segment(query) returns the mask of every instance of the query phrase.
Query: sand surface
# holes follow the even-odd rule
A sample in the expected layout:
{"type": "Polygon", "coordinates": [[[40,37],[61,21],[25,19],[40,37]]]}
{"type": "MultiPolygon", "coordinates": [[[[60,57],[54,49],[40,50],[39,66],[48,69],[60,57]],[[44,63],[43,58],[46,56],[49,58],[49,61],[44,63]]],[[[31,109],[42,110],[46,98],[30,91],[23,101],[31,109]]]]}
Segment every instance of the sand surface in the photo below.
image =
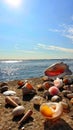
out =
{"type": "MultiPolygon", "coordinates": [[[[34,95],[30,96],[31,95],[24,97],[23,98],[22,89],[20,88],[18,88],[17,80],[13,81],[9,81],[8,83],[8,87],[9,89],[7,90],[12,90],[16,92],[16,97],[17,95],[20,99],[20,103],[25,107],[25,110],[24,115],[30,108],[33,112],[33,113],[30,118],[29,118],[24,122],[20,125],[18,123],[20,119],[21,119],[23,115],[22,116],[14,117],[13,118],[12,111],[14,108],[12,106],[8,105],[5,104],[5,97],[1,92],[0,95],[0,130],[23,130],[21,129],[26,130],[73,130],[73,105],[70,106],[70,111],[66,112],[63,112],[63,114],[60,119],[54,122],[46,121],[42,115],[41,114],[39,110],[39,107],[35,107],[33,104],[32,99],[34,95]]],[[[42,77],[38,77],[40,78],[36,78],[28,79],[28,80],[33,86],[36,90],[36,95],[44,96],[43,95],[43,91],[38,91],[37,86],[38,84],[42,84],[44,81],[43,82],[42,77]]],[[[46,101],[46,99],[43,100],[46,101]]],[[[23,79],[22,81],[24,81],[23,79]]]]}

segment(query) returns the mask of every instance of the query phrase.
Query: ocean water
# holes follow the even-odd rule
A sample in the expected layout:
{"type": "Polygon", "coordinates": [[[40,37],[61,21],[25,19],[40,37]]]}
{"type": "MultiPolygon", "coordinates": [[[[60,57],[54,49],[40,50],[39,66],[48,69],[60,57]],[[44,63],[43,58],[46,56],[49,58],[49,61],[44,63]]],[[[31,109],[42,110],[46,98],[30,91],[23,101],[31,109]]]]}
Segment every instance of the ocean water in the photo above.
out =
{"type": "Polygon", "coordinates": [[[30,78],[44,76],[44,70],[51,65],[57,62],[63,62],[67,64],[68,66],[69,64],[69,68],[73,73],[73,59],[54,59],[50,60],[13,60],[15,61],[6,60],[8,61],[4,60],[0,60],[0,82],[2,81],[17,80],[30,78]]]}

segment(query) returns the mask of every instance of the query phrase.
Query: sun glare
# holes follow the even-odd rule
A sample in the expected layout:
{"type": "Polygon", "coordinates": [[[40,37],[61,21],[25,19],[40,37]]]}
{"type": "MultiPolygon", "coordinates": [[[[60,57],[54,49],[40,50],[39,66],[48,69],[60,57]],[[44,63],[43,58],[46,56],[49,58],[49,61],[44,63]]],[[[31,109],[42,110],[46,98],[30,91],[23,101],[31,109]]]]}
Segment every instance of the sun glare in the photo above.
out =
{"type": "Polygon", "coordinates": [[[22,1],[23,0],[5,0],[5,3],[11,7],[17,8],[21,5],[22,1]]]}

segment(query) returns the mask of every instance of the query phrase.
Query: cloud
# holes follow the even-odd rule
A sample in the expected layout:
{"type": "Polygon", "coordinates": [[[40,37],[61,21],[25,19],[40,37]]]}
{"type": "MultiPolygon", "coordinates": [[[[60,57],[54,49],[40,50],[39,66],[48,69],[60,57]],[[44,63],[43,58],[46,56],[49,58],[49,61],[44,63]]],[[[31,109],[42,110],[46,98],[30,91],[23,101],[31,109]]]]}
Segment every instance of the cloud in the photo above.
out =
{"type": "Polygon", "coordinates": [[[70,49],[57,46],[52,46],[54,45],[49,46],[44,44],[39,43],[38,45],[37,43],[38,48],[40,48],[46,50],[53,50],[65,52],[73,53],[73,49],[70,49]]]}
{"type": "Polygon", "coordinates": [[[59,33],[64,37],[68,38],[69,39],[73,42],[73,25],[69,25],[64,24],[60,25],[59,24],[59,29],[54,28],[56,29],[49,29],[48,31],[59,33]]]}

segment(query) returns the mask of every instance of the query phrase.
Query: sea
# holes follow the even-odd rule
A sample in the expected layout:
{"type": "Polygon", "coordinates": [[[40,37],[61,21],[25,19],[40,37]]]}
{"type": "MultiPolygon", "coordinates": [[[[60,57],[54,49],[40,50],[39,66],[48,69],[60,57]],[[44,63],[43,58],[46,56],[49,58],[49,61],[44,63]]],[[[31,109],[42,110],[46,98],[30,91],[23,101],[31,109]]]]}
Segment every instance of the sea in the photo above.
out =
{"type": "Polygon", "coordinates": [[[31,78],[35,78],[39,77],[44,76],[44,70],[49,67],[49,66],[58,62],[62,62],[66,63],[69,67],[69,68],[72,72],[73,74],[73,59],[47,59],[49,60],[43,59],[44,60],[39,59],[41,60],[0,60],[0,82],[10,81],[15,80],[21,80],[31,78]]]}

